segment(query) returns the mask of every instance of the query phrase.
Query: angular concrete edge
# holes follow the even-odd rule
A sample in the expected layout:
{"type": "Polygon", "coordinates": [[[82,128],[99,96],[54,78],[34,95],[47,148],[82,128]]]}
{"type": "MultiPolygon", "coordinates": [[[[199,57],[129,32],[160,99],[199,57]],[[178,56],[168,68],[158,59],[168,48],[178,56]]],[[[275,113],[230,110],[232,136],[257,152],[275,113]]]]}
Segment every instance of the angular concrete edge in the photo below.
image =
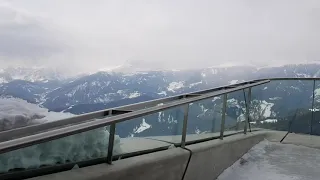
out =
{"type": "Polygon", "coordinates": [[[179,148],[175,148],[166,150],[138,156],[116,161],[111,165],[106,164],[102,164],[86,167],[58,173],[32,178],[32,180],[60,180],[64,179],[73,180],[73,179],[80,180],[123,180],[127,179],[134,180],[139,180],[143,179],[148,180],[162,179],[169,180],[181,180],[183,176],[185,170],[190,156],[190,152],[186,150],[179,148]]]}
{"type": "Polygon", "coordinates": [[[217,178],[223,171],[234,163],[253,147],[255,145],[261,141],[268,138],[274,139],[278,139],[280,138],[271,137],[271,132],[253,132],[246,135],[242,134],[235,135],[227,137],[222,140],[214,140],[196,144],[187,146],[186,148],[193,152],[186,172],[184,180],[194,180],[198,179],[205,180],[212,180],[217,178]]]}
{"type": "Polygon", "coordinates": [[[279,142],[286,136],[287,132],[288,131],[277,131],[267,130],[263,130],[265,131],[255,132],[255,134],[260,133],[266,133],[266,137],[265,137],[268,141],[275,142],[279,142]]]}
{"type": "MultiPolygon", "coordinates": [[[[186,149],[178,148],[174,148],[133,157],[116,161],[113,162],[113,165],[103,164],[96,165],[48,175],[32,178],[34,180],[61,180],[59,179],[96,180],[104,179],[113,180],[123,180],[127,179],[138,180],[151,180],[155,179],[178,180],[183,180],[181,179],[190,180],[199,179],[204,180],[209,179],[211,180],[216,178],[227,168],[239,159],[255,145],[264,139],[275,142],[280,142],[287,132],[264,130],[259,131],[248,132],[247,136],[241,133],[226,137],[222,140],[218,139],[208,141],[187,146],[186,149]]],[[[131,146],[135,146],[132,142],[131,146]]]]}
{"type": "Polygon", "coordinates": [[[285,139],[284,139],[282,143],[285,144],[291,144],[303,146],[307,147],[320,149],[320,136],[304,134],[301,134],[289,133],[285,139]]]}

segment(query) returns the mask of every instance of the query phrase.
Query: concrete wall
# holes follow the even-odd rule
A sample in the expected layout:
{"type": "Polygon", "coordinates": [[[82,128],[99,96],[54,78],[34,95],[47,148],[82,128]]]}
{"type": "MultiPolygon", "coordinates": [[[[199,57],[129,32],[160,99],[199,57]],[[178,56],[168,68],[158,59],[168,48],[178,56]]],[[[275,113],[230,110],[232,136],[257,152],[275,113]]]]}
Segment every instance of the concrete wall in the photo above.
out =
{"type": "Polygon", "coordinates": [[[115,161],[113,165],[101,164],[78,169],[74,169],[69,171],[33,178],[31,180],[181,180],[183,176],[185,170],[190,156],[190,152],[186,150],[179,148],[175,148],[162,151],[156,152],[144,155],[134,157],[126,159],[115,161]]]}
{"type": "Polygon", "coordinates": [[[230,166],[246,153],[249,149],[259,142],[265,138],[265,134],[258,134],[256,135],[250,134],[246,135],[238,135],[226,137],[224,140],[220,140],[210,141],[193,145],[187,146],[187,149],[192,150],[192,155],[188,167],[184,180],[212,180],[217,178],[224,170],[230,166]]]}
{"type": "Polygon", "coordinates": [[[253,133],[232,135],[221,140],[214,140],[187,146],[187,150],[179,148],[175,148],[134,157],[116,161],[112,165],[102,164],[68,171],[44,176],[32,178],[34,180],[59,180],[63,179],[74,180],[72,179],[81,180],[136,180],[204,180],[215,180],[224,170],[230,166],[246,153],[251,148],[256,144],[266,138],[270,141],[275,141],[279,142],[286,133],[287,132],[263,131],[258,131],[253,133]],[[184,179],[183,176],[185,171],[184,179]]]}

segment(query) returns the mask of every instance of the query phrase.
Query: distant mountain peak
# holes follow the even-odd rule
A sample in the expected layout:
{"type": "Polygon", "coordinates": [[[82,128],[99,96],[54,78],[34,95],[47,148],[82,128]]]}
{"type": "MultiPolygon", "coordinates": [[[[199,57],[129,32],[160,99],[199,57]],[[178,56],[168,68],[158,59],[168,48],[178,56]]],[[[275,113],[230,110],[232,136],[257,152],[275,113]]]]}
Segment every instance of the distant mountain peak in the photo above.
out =
{"type": "Polygon", "coordinates": [[[23,80],[33,82],[45,82],[51,80],[64,80],[70,77],[66,75],[62,72],[58,70],[53,68],[37,67],[32,67],[28,68],[24,67],[8,67],[0,70],[0,82],[4,83],[9,82],[15,80],[23,80]]]}

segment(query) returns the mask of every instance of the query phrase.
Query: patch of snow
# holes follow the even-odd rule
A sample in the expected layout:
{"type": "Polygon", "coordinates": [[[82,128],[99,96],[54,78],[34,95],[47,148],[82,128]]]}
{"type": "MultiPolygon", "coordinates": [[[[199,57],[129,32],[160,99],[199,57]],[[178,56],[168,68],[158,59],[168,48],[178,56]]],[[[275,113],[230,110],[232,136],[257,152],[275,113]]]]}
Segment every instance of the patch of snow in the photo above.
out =
{"type": "Polygon", "coordinates": [[[310,75],[303,73],[296,73],[296,75],[300,77],[307,78],[312,77],[310,75]]]}
{"type": "Polygon", "coordinates": [[[202,77],[206,77],[206,74],[202,72],[201,75],[202,77]]]}
{"type": "Polygon", "coordinates": [[[168,91],[175,92],[175,90],[176,90],[180,89],[184,87],[184,82],[180,81],[181,82],[171,82],[167,88],[168,91]]]}
{"type": "MultiPolygon", "coordinates": [[[[168,116],[167,122],[170,124],[174,123],[177,124],[178,122],[177,117],[174,116],[170,114],[168,116]]],[[[165,122],[165,121],[164,120],[164,122],[165,122]]]]}
{"type": "Polygon", "coordinates": [[[271,115],[271,109],[274,105],[274,103],[269,103],[264,100],[263,100],[261,104],[260,103],[261,109],[265,110],[264,111],[263,116],[266,117],[270,117],[271,115]]]}
{"type": "Polygon", "coordinates": [[[156,94],[161,95],[167,96],[167,95],[166,91],[160,91],[162,92],[156,94]]]}
{"type": "Polygon", "coordinates": [[[129,99],[139,97],[141,94],[140,93],[136,91],[137,92],[131,93],[130,94],[128,98],[131,98],[129,99]]]}
{"type": "Polygon", "coordinates": [[[279,100],[283,98],[281,97],[272,97],[274,98],[269,98],[269,100],[279,100]]]}
{"type": "Polygon", "coordinates": [[[216,102],[214,101],[221,99],[221,97],[214,97],[212,101],[212,102],[216,102]]]}
{"type": "Polygon", "coordinates": [[[104,97],[99,97],[93,100],[94,103],[106,103],[112,101],[112,99],[107,96],[109,95],[105,94],[104,97]]]}
{"type": "Polygon", "coordinates": [[[72,105],[66,109],[60,112],[64,112],[68,110],[73,108],[75,106],[73,105],[72,105]]]}
{"type": "Polygon", "coordinates": [[[162,112],[158,112],[158,122],[160,123],[162,120],[162,116],[163,118],[162,112]]]}
{"type": "Polygon", "coordinates": [[[67,92],[66,96],[71,97],[73,97],[77,92],[81,92],[85,90],[87,88],[88,84],[88,82],[85,82],[85,83],[78,85],[74,88],[68,93],[67,92]]]}
{"type": "Polygon", "coordinates": [[[189,86],[189,88],[193,88],[191,87],[195,86],[199,84],[202,84],[202,81],[194,83],[191,83],[189,86]]]}
{"type": "Polygon", "coordinates": [[[263,90],[267,90],[268,88],[269,87],[264,87],[263,90]]]}
{"type": "Polygon", "coordinates": [[[237,80],[233,80],[229,81],[229,83],[230,85],[235,84],[239,81],[237,80]]]}
{"type": "Polygon", "coordinates": [[[195,129],[195,134],[201,134],[201,132],[199,128],[197,126],[195,129]]]}
{"type": "Polygon", "coordinates": [[[318,89],[315,89],[314,94],[315,92],[315,96],[320,96],[320,88],[316,88],[318,89]]]}
{"type": "Polygon", "coordinates": [[[291,86],[289,87],[292,89],[294,89],[300,92],[302,91],[297,87],[291,86]]]}
{"type": "Polygon", "coordinates": [[[259,122],[263,123],[273,123],[277,122],[277,119],[267,119],[259,122]]]}
{"type": "Polygon", "coordinates": [[[140,127],[134,130],[134,133],[140,133],[152,127],[150,126],[152,125],[147,124],[145,120],[145,118],[143,118],[142,120],[142,124],[141,122],[140,127]]]}
{"type": "Polygon", "coordinates": [[[94,81],[90,83],[92,84],[90,85],[95,86],[101,86],[100,82],[98,81],[94,81]]]}
{"type": "Polygon", "coordinates": [[[117,93],[119,94],[123,94],[124,92],[124,90],[118,90],[117,93]]]}
{"type": "Polygon", "coordinates": [[[240,108],[240,106],[237,99],[231,98],[233,99],[228,99],[227,102],[227,106],[230,107],[235,107],[240,108]]]}

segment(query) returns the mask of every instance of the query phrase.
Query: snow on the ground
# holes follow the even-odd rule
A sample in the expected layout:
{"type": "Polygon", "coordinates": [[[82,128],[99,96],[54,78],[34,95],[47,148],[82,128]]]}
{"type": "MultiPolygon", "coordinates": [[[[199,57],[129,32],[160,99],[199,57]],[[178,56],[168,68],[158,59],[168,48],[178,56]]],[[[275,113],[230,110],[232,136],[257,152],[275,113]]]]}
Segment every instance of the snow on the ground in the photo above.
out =
{"type": "Polygon", "coordinates": [[[162,92],[156,94],[161,95],[167,96],[167,95],[166,91],[160,91],[162,92]]]}
{"type": "Polygon", "coordinates": [[[264,140],[258,144],[253,147],[250,151],[243,156],[231,166],[224,171],[216,180],[283,180],[318,180],[320,176],[320,163],[319,165],[320,157],[320,150],[301,146],[287,144],[283,144],[271,142],[264,140]]]}
{"type": "Polygon", "coordinates": [[[232,80],[228,82],[230,83],[228,84],[232,85],[237,83],[239,81],[237,80],[232,80]]]}
{"type": "Polygon", "coordinates": [[[184,82],[180,81],[181,82],[171,82],[167,88],[168,91],[175,92],[175,90],[177,90],[184,87],[184,82]]]}
{"type": "Polygon", "coordinates": [[[262,110],[263,108],[264,112],[263,116],[266,117],[270,117],[272,112],[271,109],[274,105],[274,103],[269,103],[263,100],[261,104],[260,105],[262,110]]]}
{"type": "Polygon", "coordinates": [[[199,84],[202,84],[204,82],[200,81],[199,82],[193,83],[192,82],[189,86],[189,88],[193,88],[191,87],[195,86],[199,84]]]}
{"type": "Polygon", "coordinates": [[[136,91],[137,92],[131,93],[130,94],[128,98],[131,98],[129,99],[139,97],[141,94],[140,93],[136,91]]]}
{"type": "Polygon", "coordinates": [[[142,124],[141,122],[140,127],[134,129],[134,133],[140,133],[152,127],[151,126],[150,124],[149,126],[148,122],[147,124],[144,117],[142,120],[142,124]]]}

